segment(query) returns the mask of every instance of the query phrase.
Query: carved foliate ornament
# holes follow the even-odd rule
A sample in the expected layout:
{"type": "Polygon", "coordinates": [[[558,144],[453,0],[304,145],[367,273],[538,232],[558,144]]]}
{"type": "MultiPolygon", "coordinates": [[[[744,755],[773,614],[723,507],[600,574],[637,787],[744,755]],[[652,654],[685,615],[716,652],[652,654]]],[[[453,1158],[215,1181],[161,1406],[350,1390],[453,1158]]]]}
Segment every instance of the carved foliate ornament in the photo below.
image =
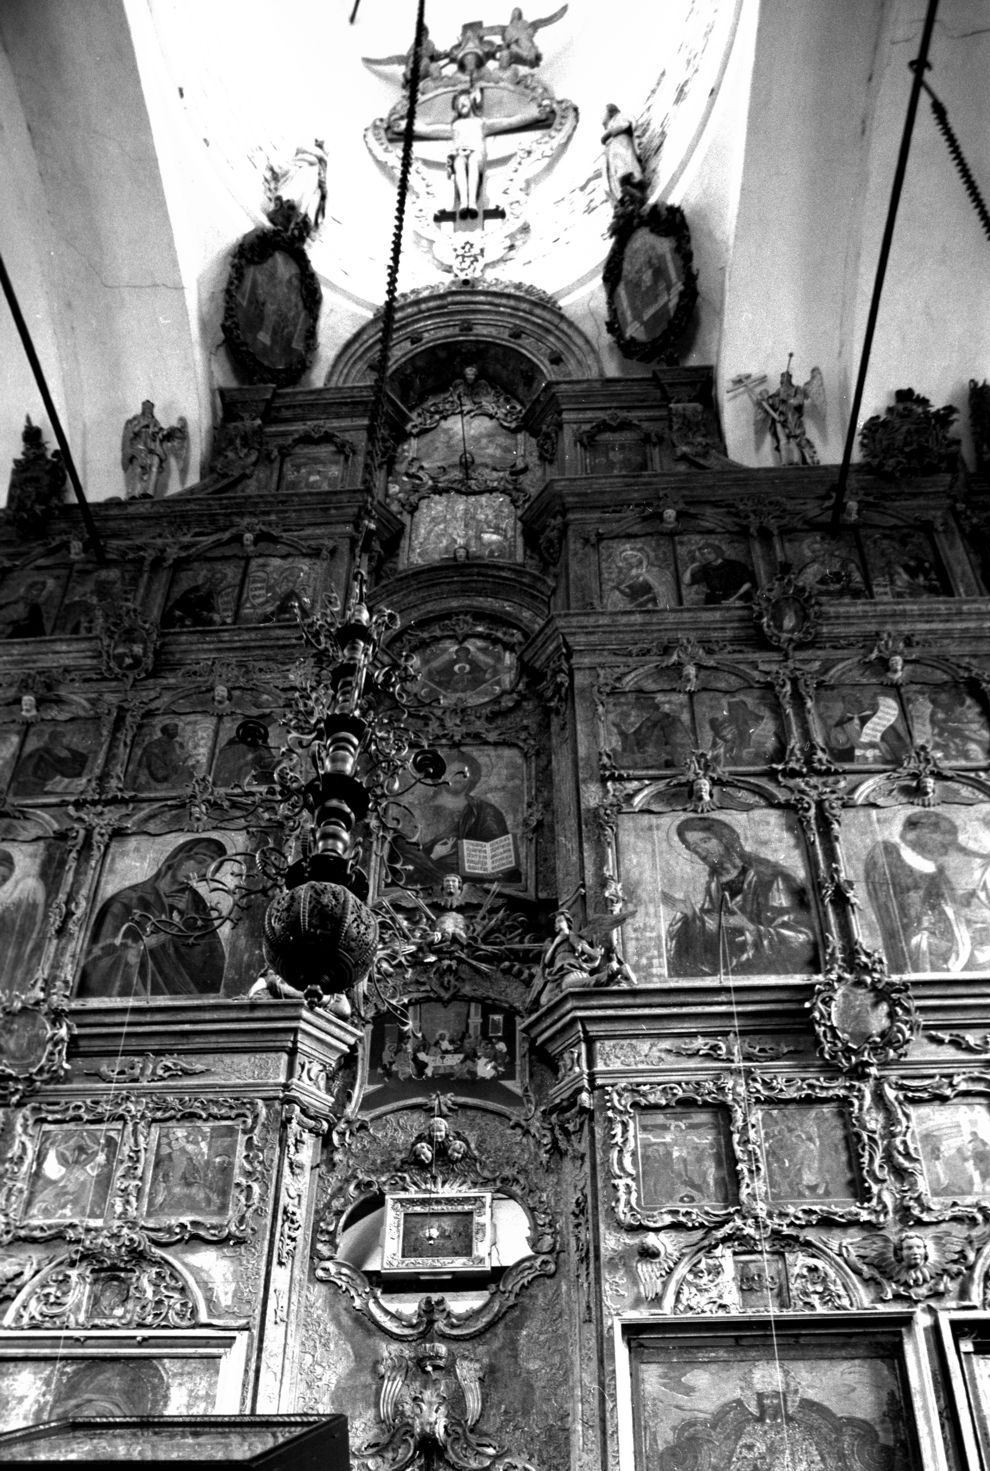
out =
{"type": "Polygon", "coordinates": [[[67,473],[58,450],[49,453],[40,428],[27,415],[22,433],[22,454],[14,460],[10,476],[6,506],[10,518],[19,534],[26,537],[43,534],[47,527],[54,507],[64,496],[67,473]]]}
{"type": "Polygon", "coordinates": [[[548,1178],[551,1142],[546,1130],[532,1128],[527,1116],[496,1128],[491,1115],[481,1115],[473,1128],[454,1129],[448,1125],[446,1114],[457,1106],[437,1095],[432,1119],[422,1128],[422,1112],[392,1114],[366,1122],[341,1125],[334,1131],[334,1169],[327,1201],[318,1217],[313,1250],[316,1279],[333,1284],[348,1297],[353,1308],[392,1339],[410,1341],[431,1337],[461,1339],[472,1338],[500,1319],[534,1280],[555,1273],[558,1249],[558,1210],[548,1178]],[[486,1191],[519,1204],[528,1219],[529,1253],[512,1262],[486,1289],[480,1304],[426,1294],[411,1304],[408,1290],[398,1297],[375,1284],[369,1276],[339,1255],[342,1233],[355,1205],[372,1206],[391,1194],[416,1192],[424,1197],[475,1196],[486,1191]]]}
{"type": "Polygon", "coordinates": [[[322,288],[298,236],[277,228],[258,228],[243,236],[233,251],[224,297],[223,333],[228,348],[249,382],[292,386],[298,383],[309,367],[316,348],[318,319],[322,302],[322,288]]]}
{"type": "Polygon", "coordinates": [[[717,1313],[731,1314],[778,1311],[844,1311],[857,1305],[842,1273],[807,1242],[774,1239],[726,1243],[694,1253],[682,1266],[670,1307],[676,1314],[717,1313]]]}
{"type": "Polygon", "coordinates": [[[982,1227],[990,1221],[990,1206],[985,1146],[986,1116],[990,1106],[990,1072],[973,1070],[927,1077],[880,1078],[879,1086],[891,1133],[890,1154],[900,1180],[899,1198],[911,1221],[940,1224],[954,1219],[982,1227]],[[946,1163],[938,1129],[945,1130],[944,1139],[959,1140],[946,1163]]]}
{"type": "Polygon", "coordinates": [[[883,415],[874,415],[862,425],[859,435],[863,466],[885,479],[899,480],[913,476],[932,474],[952,468],[959,458],[959,440],[949,432],[958,414],[957,408],[950,404],[932,410],[930,401],[910,388],[895,390],[894,403],[886,408],[883,415]]]}
{"type": "Polygon", "coordinates": [[[213,1097],[142,1095],[115,1090],[105,1097],[31,1103],[16,1114],[12,1146],[0,1169],[0,1236],[19,1241],[80,1240],[79,1232],[134,1231],[155,1242],[245,1240],[255,1232],[265,1189],[262,1139],[266,1114],[261,1102],[213,1097]]]}
{"type": "Polygon", "coordinates": [[[378,1402],[378,1417],[384,1430],[353,1452],[357,1461],[380,1471],[395,1471],[412,1464],[432,1464],[438,1452],[443,1464],[459,1471],[486,1471],[500,1453],[497,1445],[474,1432],[482,1410],[482,1365],[478,1359],[462,1350],[435,1343],[424,1343],[413,1346],[390,1346],[378,1362],[378,1372],[382,1382],[378,1402]]]}
{"type": "Polygon", "coordinates": [[[112,1226],[102,1231],[80,1231],[77,1245],[43,1269],[19,1294],[6,1318],[5,1327],[75,1330],[127,1330],[154,1328],[191,1328],[204,1318],[202,1298],[187,1275],[166,1254],[154,1248],[141,1231],[130,1227],[112,1226]]]}
{"type": "Polygon", "coordinates": [[[693,315],[698,293],[689,228],[682,210],[677,205],[653,205],[642,208],[628,206],[616,209],[610,232],[614,240],[602,272],[607,301],[606,328],[625,357],[646,361],[671,361],[693,315]]]}
{"type": "Polygon", "coordinates": [[[0,1003],[0,1096],[6,1104],[19,1102],[24,1096],[44,1085],[61,1082],[68,1071],[66,1055],[70,1033],[73,1029],[66,1010],[60,1005],[42,1002],[37,1005],[25,1005],[20,1001],[0,1003]]]}
{"type": "Polygon", "coordinates": [[[823,1059],[851,1073],[869,1073],[904,1056],[917,1033],[918,1019],[910,987],[905,979],[889,977],[883,956],[857,943],[851,968],[843,965],[835,946],[828,942],[828,965],[811,1001],[811,1016],[817,1039],[818,1050],[823,1059]]]}
{"type": "Polygon", "coordinates": [[[888,1176],[865,1086],[849,1081],[748,1072],[744,1077],[726,1074],[667,1083],[632,1083],[609,1088],[606,1093],[613,1209],[618,1222],[626,1228],[733,1226],[740,1229],[803,1227],[828,1219],[853,1222],[882,1220],[886,1213],[882,1188],[888,1176]],[[820,1161],[828,1153],[843,1162],[826,1178],[822,1175],[820,1161]]]}

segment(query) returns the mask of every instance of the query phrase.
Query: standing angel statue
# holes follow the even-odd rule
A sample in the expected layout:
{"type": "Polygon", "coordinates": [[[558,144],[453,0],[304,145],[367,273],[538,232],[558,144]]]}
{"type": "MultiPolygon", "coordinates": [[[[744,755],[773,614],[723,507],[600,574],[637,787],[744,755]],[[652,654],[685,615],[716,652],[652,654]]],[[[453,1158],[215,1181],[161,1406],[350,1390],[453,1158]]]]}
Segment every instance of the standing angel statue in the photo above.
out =
{"type": "Polygon", "coordinates": [[[544,947],[537,973],[528,998],[529,1004],[542,1004],[563,991],[590,986],[627,985],[636,983],[632,973],[618,951],[612,932],[636,911],[627,909],[590,916],[584,929],[577,931],[570,908],[561,906],[553,915],[554,934],[544,947]]]}
{"type": "Polygon", "coordinates": [[[180,416],[174,426],[165,429],[155,415],[153,401],[143,400],[140,412],[127,419],[123,428],[121,461],[125,479],[125,495],[127,499],[153,498],[164,494],[168,475],[168,457],[176,460],[183,483],[188,469],[189,451],[189,436],[186,418],[180,416]]]}
{"type": "Polygon", "coordinates": [[[819,465],[816,447],[806,432],[804,417],[806,406],[823,415],[825,406],[824,380],[820,368],[813,367],[807,381],[802,385],[795,384],[790,369],[793,353],[788,355],[787,367],[780,375],[779,386],[771,392],[762,386],[766,381],[765,375],[742,374],[731,379],[728,388],[729,396],[745,390],[756,408],[758,425],[768,427],[775,452],[781,464],[819,465]]]}

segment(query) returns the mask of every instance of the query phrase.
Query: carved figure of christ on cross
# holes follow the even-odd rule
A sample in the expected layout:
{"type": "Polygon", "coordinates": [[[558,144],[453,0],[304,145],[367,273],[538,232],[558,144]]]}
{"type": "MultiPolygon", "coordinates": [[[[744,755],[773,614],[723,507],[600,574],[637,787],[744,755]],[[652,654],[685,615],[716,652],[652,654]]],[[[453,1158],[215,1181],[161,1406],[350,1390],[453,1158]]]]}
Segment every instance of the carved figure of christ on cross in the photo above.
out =
{"type": "Polygon", "coordinates": [[[510,132],[547,123],[551,118],[553,103],[547,98],[515,114],[489,119],[482,117],[482,93],[480,87],[472,90],[463,89],[455,93],[452,100],[453,117],[450,123],[416,122],[415,136],[425,139],[450,139],[451,149],[448,159],[448,174],[453,178],[455,189],[455,212],[461,220],[476,220],[480,216],[479,203],[487,160],[486,137],[492,134],[510,132]]]}

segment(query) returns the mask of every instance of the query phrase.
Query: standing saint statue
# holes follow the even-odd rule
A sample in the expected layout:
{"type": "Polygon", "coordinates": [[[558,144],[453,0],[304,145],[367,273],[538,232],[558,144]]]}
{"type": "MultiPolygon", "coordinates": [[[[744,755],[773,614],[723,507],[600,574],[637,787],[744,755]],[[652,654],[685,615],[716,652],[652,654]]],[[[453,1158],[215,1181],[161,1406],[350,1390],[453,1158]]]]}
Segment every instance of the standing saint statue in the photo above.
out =
{"type": "Polygon", "coordinates": [[[614,203],[619,203],[632,195],[639,201],[645,190],[645,176],[635,143],[632,120],[620,111],[616,104],[610,102],[606,105],[603,121],[604,132],[602,138],[604,150],[605,179],[609,194],[614,203]]]}
{"type": "Polygon", "coordinates": [[[175,425],[165,429],[155,415],[153,401],[144,400],[139,413],[128,418],[123,429],[121,458],[125,479],[126,499],[149,498],[164,494],[168,473],[168,456],[176,459],[183,482],[188,468],[189,438],[186,419],[180,416],[175,425]]]}
{"type": "Polygon", "coordinates": [[[299,146],[290,162],[281,170],[270,163],[266,171],[265,183],[269,206],[266,212],[269,219],[281,228],[293,222],[284,220],[288,206],[307,237],[318,230],[325,215],[327,196],[327,155],[323,140],[315,139],[312,148],[299,146]]]}

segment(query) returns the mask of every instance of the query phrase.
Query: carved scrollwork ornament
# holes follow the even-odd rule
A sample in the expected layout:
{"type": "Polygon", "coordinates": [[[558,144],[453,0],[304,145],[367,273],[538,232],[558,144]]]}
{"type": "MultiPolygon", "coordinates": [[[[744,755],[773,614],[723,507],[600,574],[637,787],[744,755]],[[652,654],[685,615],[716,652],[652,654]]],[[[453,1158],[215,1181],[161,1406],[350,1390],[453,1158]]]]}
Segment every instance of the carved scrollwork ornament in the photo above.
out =
{"type": "Polygon", "coordinates": [[[833,1252],[804,1232],[762,1230],[758,1224],[733,1222],[684,1252],[674,1264],[663,1294],[663,1310],[678,1314],[717,1313],[732,1314],[760,1311],[845,1311],[859,1305],[850,1273],[833,1252]]]}
{"type": "Polygon", "coordinates": [[[680,689],[687,693],[695,692],[698,687],[699,663],[710,663],[709,652],[692,635],[680,639],[668,657],[662,661],[665,666],[680,668],[680,689]]]}
{"type": "Polygon", "coordinates": [[[206,1317],[202,1296],[186,1273],[165,1253],[153,1247],[140,1229],[116,1224],[100,1230],[78,1229],[74,1245],[24,1284],[5,1319],[9,1327],[59,1329],[117,1329],[154,1328],[185,1329],[199,1325],[206,1317]]]}
{"type": "Polygon", "coordinates": [[[41,1087],[63,1081],[69,1070],[66,1058],[69,1036],[74,1029],[65,1007],[57,1003],[26,1004],[19,1002],[0,1004],[0,1101],[7,1106],[15,1105],[41,1087]]]}
{"type": "Polygon", "coordinates": [[[918,1017],[910,986],[904,979],[889,976],[883,956],[856,942],[851,966],[845,966],[834,944],[827,940],[827,967],[817,986],[810,1007],[819,1056],[850,1074],[873,1074],[878,1067],[898,1060],[906,1054],[918,1031],[918,1017]]]}
{"type": "Polygon", "coordinates": [[[753,602],[754,617],[770,644],[787,652],[799,645],[812,642],[818,634],[821,617],[821,604],[808,589],[791,574],[777,577],[755,594],[753,602]]]}
{"type": "Polygon", "coordinates": [[[900,773],[911,780],[912,786],[906,795],[910,804],[932,809],[937,803],[938,799],[937,780],[948,780],[948,774],[939,766],[930,747],[926,744],[921,744],[915,748],[912,754],[900,769],[900,773]]]}
{"type": "Polygon", "coordinates": [[[544,678],[539,689],[539,696],[543,704],[562,724],[566,724],[567,713],[571,683],[571,669],[569,656],[561,649],[555,655],[546,670],[544,678]]]}
{"type": "Polygon", "coordinates": [[[134,1233],[140,1220],[142,1238],[165,1244],[198,1238],[209,1241],[244,1241],[255,1233],[265,1189],[265,1107],[260,1101],[156,1093],[142,1096],[124,1091],[113,1091],[105,1097],[31,1103],[16,1115],[12,1148],[0,1168],[0,1237],[24,1241],[79,1240],[79,1232],[91,1229],[46,1213],[47,1203],[37,1197],[34,1182],[42,1177],[46,1130],[93,1132],[107,1142],[103,1207],[117,1231],[134,1233]],[[198,1136],[213,1125],[222,1129],[221,1145],[235,1149],[229,1169],[217,1172],[219,1194],[202,1191],[198,1200],[172,1210],[164,1200],[161,1210],[152,1211],[146,1203],[160,1174],[159,1145],[163,1131],[193,1130],[198,1136]],[[231,1141],[236,1127],[236,1149],[231,1141]]]}
{"type": "Polygon", "coordinates": [[[313,1246],[313,1267],[316,1280],[330,1283],[348,1298],[353,1309],[391,1339],[409,1341],[428,1338],[467,1339],[477,1336],[507,1313],[531,1282],[555,1274],[559,1249],[559,1205],[549,1172],[553,1138],[548,1127],[540,1127],[530,1098],[527,1113],[506,1129],[497,1127],[490,1114],[459,1131],[449,1125],[447,1115],[460,1112],[456,1102],[439,1093],[424,1128],[422,1114],[393,1113],[381,1119],[342,1121],[332,1131],[334,1167],[325,1204],[318,1216],[313,1246]],[[460,1297],[395,1295],[347,1259],[341,1238],[355,1207],[367,1208],[391,1193],[476,1194],[480,1189],[516,1203],[527,1217],[528,1254],[517,1257],[466,1302],[460,1297]]]}
{"type": "Polygon", "coordinates": [[[606,328],[625,357],[644,361],[673,361],[678,344],[692,318],[698,295],[689,228],[682,210],[676,205],[637,206],[627,202],[615,210],[610,231],[614,240],[602,272],[607,304],[606,328]],[[645,331],[628,307],[628,294],[642,287],[644,257],[651,260],[669,283],[666,309],[654,313],[645,331]]]}
{"type": "Polygon", "coordinates": [[[388,1346],[376,1365],[381,1382],[377,1414],[383,1430],[354,1451],[356,1461],[374,1471],[395,1471],[410,1465],[433,1465],[438,1452],[442,1464],[458,1471],[488,1471],[500,1457],[499,1447],[474,1429],[482,1413],[482,1382],[485,1370],[479,1358],[439,1343],[422,1343],[415,1346],[388,1346]]]}
{"type": "Polygon", "coordinates": [[[739,522],[752,532],[757,532],[764,529],[772,531],[793,521],[793,508],[787,501],[778,496],[757,493],[741,497],[738,503],[737,510],[739,522]]]}
{"type": "Polygon", "coordinates": [[[298,383],[309,366],[316,348],[317,326],[322,300],[322,289],[301,241],[280,229],[257,228],[241,238],[232,253],[224,297],[223,334],[228,348],[249,381],[290,387],[298,383]]]}
{"type": "Polygon", "coordinates": [[[537,438],[537,451],[538,457],[542,463],[551,464],[556,460],[560,434],[563,427],[563,418],[558,412],[549,416],[543,425],[537,438]]]}
{"type": "Polygon", "coordinates": [[[280,1267],[286,1267],[294,1256],[303,1227],[306,1184],[311,1166],[314,1136],[320,1137],[326,1132],[327,1124],[308,1115],[295,1104],[287,1108],[282,1194],[275,1259],[280,1267]]]}

